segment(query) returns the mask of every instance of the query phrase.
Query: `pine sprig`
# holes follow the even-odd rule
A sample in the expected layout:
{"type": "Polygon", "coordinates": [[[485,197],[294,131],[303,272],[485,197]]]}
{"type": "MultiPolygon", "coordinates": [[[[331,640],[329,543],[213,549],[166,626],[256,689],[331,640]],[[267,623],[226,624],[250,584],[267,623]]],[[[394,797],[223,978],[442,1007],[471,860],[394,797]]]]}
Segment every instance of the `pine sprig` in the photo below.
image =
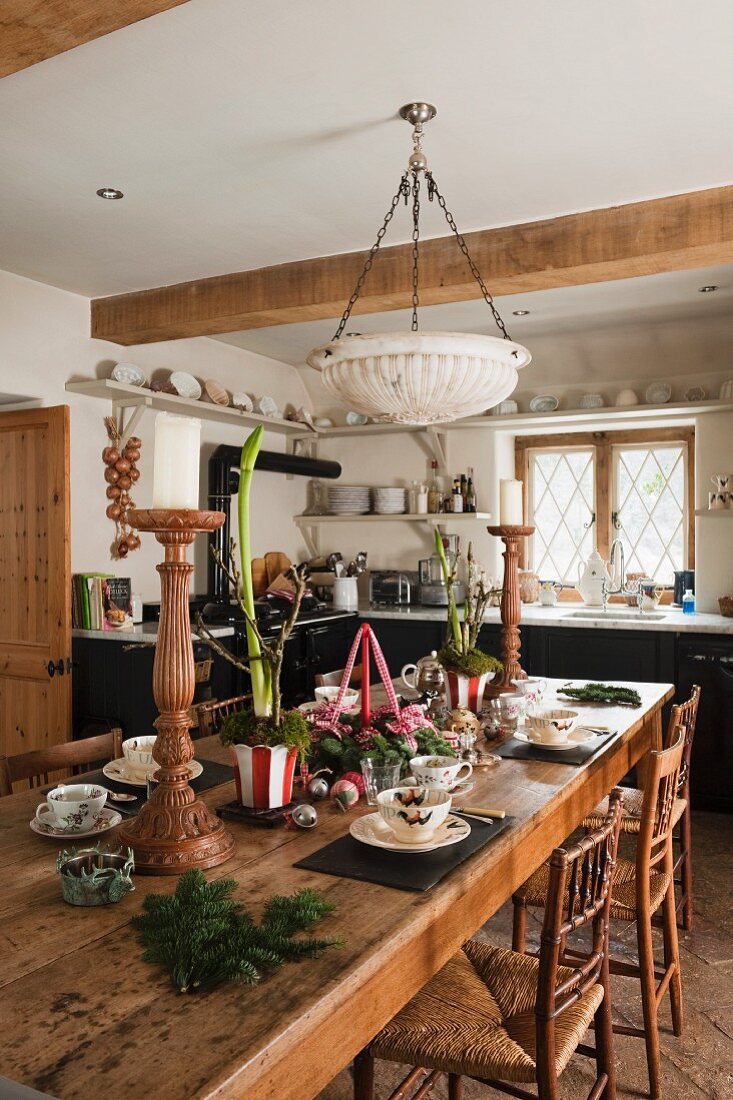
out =
{"type": "Polygon", "coordinates": [[[223,981],[258,982],[265,971],[274,971],[286,962],[315,957],[327,948],[341,945],[343,941],[333,938],[294,938],[297,933],[305,932],[334,910],[334,906],[326,901],[314,890],[306,888],[291,896],[273,896],[266,902],[261,923],[257,925],[245,907],[230,897],[237,885],[233,879],[208,882],[200,870],[192,869],[180,878],[174,896],[149,894],[143,901],[143,913],[131,920],[145,949],[142,959],[167,967],[174,987],[180,992],[191,992],[209,988],[223,981]]]}
{"type": "Polygon", "coordinates": [[[568,683],[558,690],[557,694],[583,702],[592,702],[636,706],[640,706],[642,701],[638,692],[634,689],[600,683],[589,683],[580,687],[574,687],[568,683]]]}

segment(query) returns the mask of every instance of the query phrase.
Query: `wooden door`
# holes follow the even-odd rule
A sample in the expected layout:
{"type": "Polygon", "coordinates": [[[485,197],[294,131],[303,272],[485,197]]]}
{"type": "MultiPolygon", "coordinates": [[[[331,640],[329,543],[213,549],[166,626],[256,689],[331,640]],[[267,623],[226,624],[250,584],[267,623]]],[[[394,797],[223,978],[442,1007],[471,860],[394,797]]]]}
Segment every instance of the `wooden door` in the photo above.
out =
{"type": "Polygon", "coordinates": [[[69,462],[69,407],[63,406],[0,414],[0,752],[8,755],[71,740],[71,652],[69,462]]]}

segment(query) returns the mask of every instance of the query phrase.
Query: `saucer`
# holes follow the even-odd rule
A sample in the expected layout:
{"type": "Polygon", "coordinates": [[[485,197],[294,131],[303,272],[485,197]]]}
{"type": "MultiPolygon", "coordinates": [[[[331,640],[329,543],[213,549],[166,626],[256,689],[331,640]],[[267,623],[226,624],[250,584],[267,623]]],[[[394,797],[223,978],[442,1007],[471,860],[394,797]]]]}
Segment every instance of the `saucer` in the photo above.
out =
{"type": "Polygon", "coordinates": [[[424,844],[410,844],[399,841],[393,832],[386,824],[379,813],[375,812],[354,820],[350,827],[350,834],[361,843],[392,851],[407,853],[416,852],[428,852],[443,847],[455,844],[467,838],[472,831],[469,823],[450,814],[441,825],[436,828],[431,841],[424,844]]]}
{"type": "MultiPolygon", "coordinates": [[[[446,789],[448,794],[466,794],[473,790],[475,785],[473,781],[469,779],[460,780],[451,787],[446,789]]],[[[418,786],[417,782],[414,776],[409,776],[403,782],[403,786],[418,786]]]]}
{"type": "MultiPolygon", "coordinates": [[[[35,818],[29,822],[31,830],[40,835],[67,839],[71,838],[75,839],[89,837],[108,830],[118,825],[122,820],[121,814],[105,806],[101,812],[101,821],[91,829],[79,831],[73,831],[66,829],[59,829],[54,827],[42,820],[35,818]]],[[[50,811],[46,810],[42,816],[49,816],[50,811]]]]}
{"type": "Polygon", "coordinates": [[[566,742],[559,744],[542,743],[532,740],[523,730],[517,730],[514,735],[518,739],[539,748],[551,751],[565,751],[573,748],[595,739],[596,735],[581,727],[578,727],[570,733],[566,742]]]}
{"type": "MultiPolygon", "coordinates": [[[[132,786],[146,787],[148,778],[151,778],[160,766],[156,764],[146,773],[136,773],[128,770],[126,757],[122,757],[105,764],[102,770],[104,775],[109,779],[132,786]]],[[[194,759],[189,762],[189,780],[194,779],[202,774],[203,768],[200,762],[194,759]]]]}

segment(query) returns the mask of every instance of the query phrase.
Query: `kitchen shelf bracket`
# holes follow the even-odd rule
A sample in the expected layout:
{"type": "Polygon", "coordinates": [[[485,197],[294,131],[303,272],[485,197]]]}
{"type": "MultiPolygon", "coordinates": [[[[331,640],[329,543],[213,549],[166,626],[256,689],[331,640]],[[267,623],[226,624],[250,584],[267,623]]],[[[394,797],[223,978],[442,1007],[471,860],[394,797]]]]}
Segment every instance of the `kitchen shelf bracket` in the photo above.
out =
{"type": "Polygon", "coordinates": [[[429,454],[437,461],[440,474],[445,475],[448,471],[448,433],[444,430],[440,430],[433,427],[427,427],[424,431],[418,435],[419,442],[424,443],[429,454]]]}
{"type": "MultiPolygon", "coordinates": [[[[291,435],[286,437],[286,453],[291,456],[308,457],[316,460],[318,456],[318,437],[313,433],[300,435],[291,435]]],[[[293,480],[294,473],[285,473],[286,480],[293,480]]]]}
{"type": "Polygon", "coordinates": [[[144,400],[133,405],[123,402],[113,401],[113,413],[120,435],[120,448],[124,448],[130,438],[133,434],[144,412],[152,403],[148,400],[144,400]],[[130,416],[126,416],[129,411],[130,416]]]}
{"type": "Polygon", "coordinates": [[[314,559],[320,555],[320,550],[319,527],[315,525],[298,524],[299,528],[301,532],[309,554],[314,559]]]}

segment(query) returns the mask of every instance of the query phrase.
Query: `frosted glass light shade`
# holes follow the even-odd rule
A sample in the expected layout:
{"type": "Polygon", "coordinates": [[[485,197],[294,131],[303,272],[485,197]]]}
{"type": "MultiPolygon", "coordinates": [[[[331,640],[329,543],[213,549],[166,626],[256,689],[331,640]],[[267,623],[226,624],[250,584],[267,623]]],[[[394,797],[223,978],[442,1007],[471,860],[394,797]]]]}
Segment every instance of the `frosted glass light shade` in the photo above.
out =
{"type": "Polygon", "coordinates": [[[381,421],[408,424],[425,424],[447,422],[484,412],[509,396],[516,388],[519,370],[532,360],[529,351],[519,344],[493,336],[443,332],[394,332],[343,337],[311,352],[307,359],[308,365],[320,371],[325,388],[347,407],[381,421]]]}

